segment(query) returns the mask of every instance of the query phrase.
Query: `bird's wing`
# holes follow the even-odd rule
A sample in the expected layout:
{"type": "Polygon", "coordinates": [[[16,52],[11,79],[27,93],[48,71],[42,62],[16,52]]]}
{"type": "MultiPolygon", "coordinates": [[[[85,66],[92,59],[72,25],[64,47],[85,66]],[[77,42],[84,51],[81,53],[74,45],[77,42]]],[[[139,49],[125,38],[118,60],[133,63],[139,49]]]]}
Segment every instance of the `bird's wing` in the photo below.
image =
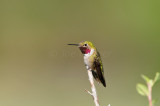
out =
{"type": "Polygon", "coordinates": [[[95,69],[99,79],[104,86],[105,88],[106,86],[106,85],[104,77],[104,73],[103,69],[102,62],[99,52],[97,52],[97,54],[96,58],[93,59],[95,59],[94,62],[95,69]]]}

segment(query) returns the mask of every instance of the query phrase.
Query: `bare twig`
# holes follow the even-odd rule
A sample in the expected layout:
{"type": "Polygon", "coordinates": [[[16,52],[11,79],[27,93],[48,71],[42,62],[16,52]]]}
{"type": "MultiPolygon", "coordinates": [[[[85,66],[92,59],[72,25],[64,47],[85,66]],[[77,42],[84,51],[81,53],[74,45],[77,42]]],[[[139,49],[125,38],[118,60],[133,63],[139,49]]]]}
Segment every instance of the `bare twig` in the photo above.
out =
{"type": "MultiPolygon", "coordinates": [[[[99,104],[98,97],[96,91],[96,89],[94,83],[92,72],[91,70],[88,70],[89,82],[90,80],[91,88],[92,92],[89,91],[85,89],[86,92],[92,96],[95,104],[95,106],[101,106],[99,104]]],[[[111,104],[107,105],[110,106],[110,105],[111,104]]]]}
{"type": "Polygon", "coordinates": [[[93,96],[91,92],[85,89],[86,92],[92,96],[93,96]]]}
{"type": "Polygon", "coordinates": [[[95,104],[95,106],[99,106],[99,103],[97,95],[96,90],[94,83],[93,76],[91,70],[88,70],[89,81],[90,81],[92,93],[87,90],[84,90],[87,92],[92,96],[95,104]]]}

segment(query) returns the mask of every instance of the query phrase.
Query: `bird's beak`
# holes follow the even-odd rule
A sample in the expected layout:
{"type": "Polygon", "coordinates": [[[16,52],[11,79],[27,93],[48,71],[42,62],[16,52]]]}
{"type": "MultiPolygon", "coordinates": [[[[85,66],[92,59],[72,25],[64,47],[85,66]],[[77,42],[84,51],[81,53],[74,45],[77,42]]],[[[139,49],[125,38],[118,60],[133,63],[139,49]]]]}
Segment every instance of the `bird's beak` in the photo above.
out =
{"type": "Polygon", "coordinates": [[[70,45],[79,46],[79,44],[67,44],[70,45]]]}

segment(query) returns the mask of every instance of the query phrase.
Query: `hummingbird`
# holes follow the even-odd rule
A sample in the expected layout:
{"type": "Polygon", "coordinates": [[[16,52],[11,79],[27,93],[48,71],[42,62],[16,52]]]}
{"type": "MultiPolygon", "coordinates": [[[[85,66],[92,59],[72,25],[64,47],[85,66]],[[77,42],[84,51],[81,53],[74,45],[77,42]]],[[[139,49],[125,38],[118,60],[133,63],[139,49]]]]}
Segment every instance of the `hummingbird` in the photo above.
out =
{"type": "Polygon", "coordinates": [[[106,83],[105,81],[103,68],[102,61],[100,55],[100,54],[97,50],[95,46],[94,46],[92,42],[88,41],[83,41],[77,44],[67,44],[69,45],[73,45],[78,47],[82,53],[84,57],[84,62],[87,69],[87,70],[91,70],[92,72],[92,74],[94,78],[98,83],[102,83],[104,87],[106,87],[106,83]]]}

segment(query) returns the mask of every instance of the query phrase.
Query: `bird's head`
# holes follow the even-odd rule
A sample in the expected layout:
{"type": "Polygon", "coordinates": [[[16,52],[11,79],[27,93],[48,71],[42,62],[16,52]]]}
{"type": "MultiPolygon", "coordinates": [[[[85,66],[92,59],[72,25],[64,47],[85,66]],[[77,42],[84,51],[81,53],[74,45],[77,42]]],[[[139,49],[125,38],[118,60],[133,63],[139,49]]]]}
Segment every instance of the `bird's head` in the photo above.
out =
{"type": "Polygon", "coordinates": [[[95,47],[92,43],[92,42],[87,41],[83,41],[78,44],[67,44],[69,45],[73,45],[78,46],[81,51],[83,54],[87,54],[91,52],[91,49],[95,49],[95,47]]]}

